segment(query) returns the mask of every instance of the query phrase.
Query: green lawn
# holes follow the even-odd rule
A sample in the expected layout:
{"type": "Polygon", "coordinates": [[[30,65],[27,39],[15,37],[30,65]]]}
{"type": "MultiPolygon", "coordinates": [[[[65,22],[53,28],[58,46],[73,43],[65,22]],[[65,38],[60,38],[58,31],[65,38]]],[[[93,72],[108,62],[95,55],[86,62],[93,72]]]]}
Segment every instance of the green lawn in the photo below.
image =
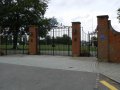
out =
{"type": "Polygon", "coordinates": [[[59,44],[61,45],[54,45],[56,46],[48,45],[40,45],[40,50],[53,50],[58,51],[56,50],[61,51],[66,51],[70,50],[71,51],[72,46],[71,45],[67,46],[69,45],[63,45],[59,44]]]}
{"type": "MultiPolygon", "coordinates": [[[[8,49],[8,50],[13,48],[13,45],[0,45],[0,48],[3,49],[8,49]]],[[[17,48],[20,49],[20,50],[24,48],[24,49],[28,49],[28,45],[23,45],[25,46],[22,45],[18,45],[17,48]]]]}
{"type": "MultiPolygon", "coordinates": [[[[67,46],[69,45],[65,45],[59,44],[61,45],[54,45],[56,46],[48,45],[41,45],[37,47],[41,48],[39,49],[44,51],[47,50],[45,51],[49,50],[62,51],[66,51],[70,50],[71,52],[72,48],[72,45],[67,46]]],[[[84,52],[89,52],[89,50],[92,51],[97,51],[97,48],[95,47],[89,46],[91,47],[85,46],[81,46],[81,51],[84,52]]],[[[0,45],[1,50],[2,49],[6,49],[11,50],[13,46],[14,45],[6,45],[8,46],[4,45],[0,45]]],[[[28,49],[28,45],[23,45],[25,46],[21,45],[18,45],[18,50],[21,50],[26,49],[27,50],[28,49]]]]}
{"type": "Polygon", "coordinates": [[[81,51],[86,52],[93,51],[97,51],[97,47],[93,46],[81,46],[81,51]]]}

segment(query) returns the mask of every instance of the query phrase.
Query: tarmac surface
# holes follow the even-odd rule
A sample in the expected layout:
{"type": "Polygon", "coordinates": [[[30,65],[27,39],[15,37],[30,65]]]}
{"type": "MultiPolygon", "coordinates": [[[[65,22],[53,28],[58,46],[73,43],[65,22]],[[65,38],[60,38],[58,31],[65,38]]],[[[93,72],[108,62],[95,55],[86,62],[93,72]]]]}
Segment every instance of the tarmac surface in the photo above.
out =
{"type": "Polygon", "coordinates": [[[92,57],[73,57],[53,56],[39,56],[35,55],[31,56],[27,55],[12,55],[8,56],[4,56],[0,57],[0,90],[110,90],[106,86],[100,83],[101,80],[107,81],[108,82],[119,90],[120,90],[120,84],[118,83],[116,83],[120,81],[120,64],[109,63],[105,63],[97,62],[97,59],[92,57]]]}
{"type": "Polygon", "coordinates": [[[94,90],[96,83],[96,74],[94,73],[84,72],[72,71],[68,70],[64,70],[50,69],[37,67],[25,66],[18,65],[6,64],[0,64],[0,68],[3,68],[1,69],[0,70],[0,90],[94,90]]]}

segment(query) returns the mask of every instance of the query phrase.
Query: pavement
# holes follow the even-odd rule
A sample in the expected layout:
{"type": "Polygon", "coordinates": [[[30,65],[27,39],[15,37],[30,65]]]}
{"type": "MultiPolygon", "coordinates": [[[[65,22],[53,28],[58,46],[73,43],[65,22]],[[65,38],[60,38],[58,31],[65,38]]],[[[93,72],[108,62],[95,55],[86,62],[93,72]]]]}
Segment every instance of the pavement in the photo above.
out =
{"type": "Polygon", "coordinates": [[[0,60],[1,65],[2,63],[18,65],[29,66],[39,67],[41,68],[58,69],[63,70],[80,71],[96,73],[99,73],[104,75],[110,78],[111,79],[115,80],[116,82],[120,83],[120,64],[115,63],[99,62],[98,63],[97,58],[93,57],[78,57],[56,56],[52,56],[36,55],[9,55],[11,56],[7,55],[9,56],[2,56],[1,55],[0,60]]]}

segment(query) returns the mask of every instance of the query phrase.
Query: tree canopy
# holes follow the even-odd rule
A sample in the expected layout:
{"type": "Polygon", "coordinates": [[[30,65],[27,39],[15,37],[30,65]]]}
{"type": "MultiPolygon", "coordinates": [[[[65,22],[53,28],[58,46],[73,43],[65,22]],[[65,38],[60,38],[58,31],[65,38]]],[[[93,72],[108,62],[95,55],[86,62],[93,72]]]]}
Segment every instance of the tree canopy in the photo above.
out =
{"type": "Polygon", "coordinates": [[[117,15],[119,15],[117,17],[120,23],[120,8],[116,11],[118,11],[117,15]]]}
{"type": "Polygon", "coordinates": [[[47,26],[49,23],[49,19],[45,18],[44,19],[44,15],[48,6],[47,3],[48,5],[48,0],[0,0],[0,25],[2,29],[3,30],[7,29],[8,33],[11,33],[12,32],[14,41],[13,39],[14,46],[16,46],[17,41],[17,37],[18,31],[22,29],[23,27],[25,31],[27,28],[28,30],[28,26],[31,25],[37,25],[40,29],[43,28],[41,29],[45,29],[49,26],[47,26]]]}
{"type": "Polygon", "coordinates": [[[39,27],[40,31],[39,29],[40,32],[39,33],[40,37],[45,37],[48,32],[49,30],[50,32],[50,29],[58,25],[58,22],[56,18],[54,17],[50,18],[48,20],[48,18],[41,20],[41,23],[39,23],[39,27]]]}
{"type": "Polygon", "coordinates": [[[24,27],[28,25],[38,25],[38,24],[41,20],[42,19],[43,19],[45,12],[47,8],[47,2],[46,0],[42,1],[44,0],[1,0],[0,3],[0,26],[2,26],[2,28],[12,28],[16,26],[18,27],[16,28],[23,27],[24,27]]]}
{"type": "Polygon", "coordinates": [[[54,17],[53,16],[50,20],[50,26],[53,27],[59,24],[58,23],[58,22],[56,18],[54,17]]]}

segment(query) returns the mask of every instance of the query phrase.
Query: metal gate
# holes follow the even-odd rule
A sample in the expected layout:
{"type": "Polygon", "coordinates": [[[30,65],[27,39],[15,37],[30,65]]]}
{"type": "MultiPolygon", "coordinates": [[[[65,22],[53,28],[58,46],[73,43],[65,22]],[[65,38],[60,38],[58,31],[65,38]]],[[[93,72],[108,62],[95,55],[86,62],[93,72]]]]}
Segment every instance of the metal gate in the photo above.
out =
{"type": "Polygon", "coordinates": [[[98,44],[97,39],[97,32],[96,31],[89,33],[90,32],[86,33],[83,29],[82,27],[81,32],[81,55],[79,56],[90,56],[97,57],[97,48],[98,44]]]}
{"type": "Polygon", "coordinates": [[[14,43],[13,39],[14,41],[14,36],[12,32],[10,34],[8,30],[4,30],[0,32],[0,49],[1,53],[6,55],[15,54],[28,54],[28,37],[27,39],[28,35],[27,34],[22,32],[22,31],[17,32],[16,37],[17,35],[17,41],[16,39],[17,43],[16,41],[16,47],[14,48],[15,43],[14,43]]]}
{"type": "Polygon", "coordinates": [[[67,56],[66,55],[68,56],[72,54],[71,50],[72,46],[72,31],[71,27],[67,26],[64,26],[60,27],[54,27],[47,33],[45,37],[43,37],[39,36],[39,54],[42,55],[60,55],[65,56],[63,55],[67,56]]]}

